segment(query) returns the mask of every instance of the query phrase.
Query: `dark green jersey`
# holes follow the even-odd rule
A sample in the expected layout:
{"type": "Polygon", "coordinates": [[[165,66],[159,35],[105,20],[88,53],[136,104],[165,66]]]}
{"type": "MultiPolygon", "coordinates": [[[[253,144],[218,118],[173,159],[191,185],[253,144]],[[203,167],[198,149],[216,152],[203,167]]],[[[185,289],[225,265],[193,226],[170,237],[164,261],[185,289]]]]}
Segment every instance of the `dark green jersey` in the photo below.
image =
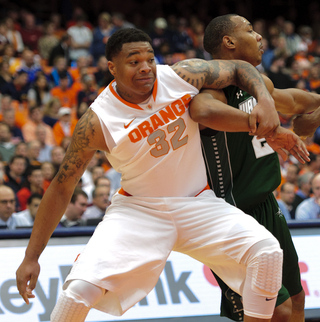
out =
{"type": "MultiPolygon", "coordinates": [[[[257,205],[266,200],[268,194],[277,188],[281,181],[280,168],[278,156],[270,147],[263,138],[259,140],[255,137],[251,136],[247,133],[235,133],[219,132],[209,129],[204,129],[201,133],[203,152],[207,168],[208,181],[210,186],[214,191],[218,197],[222,197],[228,202],[247,212],[257,205]]],[[[247,93],[234,86],[230,86],[224,89],[228,104],[250,114],[257,101],[247,93]]]]}

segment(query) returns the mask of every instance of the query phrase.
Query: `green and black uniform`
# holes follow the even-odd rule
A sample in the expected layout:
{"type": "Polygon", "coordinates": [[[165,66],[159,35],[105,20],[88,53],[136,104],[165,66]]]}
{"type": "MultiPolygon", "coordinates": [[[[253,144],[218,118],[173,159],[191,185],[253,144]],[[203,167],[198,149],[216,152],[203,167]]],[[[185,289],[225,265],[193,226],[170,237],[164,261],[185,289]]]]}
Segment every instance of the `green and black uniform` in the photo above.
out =
{"type": "MultiPolygon", "coordinates": [[[[210,186],[218,197],[224,198],[227,202],[239,208],[256,219],[261,224],[267,228],[278,240],[284,252],[283,275],[283,286],[279,292],[276,306],[280,305],[290,297],[299,293],[302,289],[297,254],[285,219],[272,192],[277,188],[281,181],[280,166],[277,153],[273,151],[264,139],[258,139],[246,133],[236,133],[218,132],[207,128],[201,132],[202,145],[207,171],[208,181],[210,186]]],[[[236,294],[216,276],[218,282],[222,290],[221,315],[237,321],[243,320],[243,311],[240,296],[236,294]]],[[[224,91],[228,104],[250,114],[257,101],[247,93],[234,86],[228,86],[224,91]]]]}

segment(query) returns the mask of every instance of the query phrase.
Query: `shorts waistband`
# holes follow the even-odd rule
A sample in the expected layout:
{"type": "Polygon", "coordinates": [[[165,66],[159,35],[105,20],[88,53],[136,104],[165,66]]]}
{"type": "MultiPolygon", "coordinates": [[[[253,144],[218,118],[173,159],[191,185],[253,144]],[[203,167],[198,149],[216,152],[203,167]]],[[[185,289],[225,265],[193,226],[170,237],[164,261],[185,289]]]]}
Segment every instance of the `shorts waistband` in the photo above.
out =
{"type": "MultiPolygon", "coordinates": [[[[118,191],[118,193],[128,197],[132,196],[132,195],[128,193],[121,187],[118,191]]],[[[211,189],[210,188],[208,183],[204,189],[203,189],[193,197],[196,197],[202,193],[203,191],[211,189]]]]}

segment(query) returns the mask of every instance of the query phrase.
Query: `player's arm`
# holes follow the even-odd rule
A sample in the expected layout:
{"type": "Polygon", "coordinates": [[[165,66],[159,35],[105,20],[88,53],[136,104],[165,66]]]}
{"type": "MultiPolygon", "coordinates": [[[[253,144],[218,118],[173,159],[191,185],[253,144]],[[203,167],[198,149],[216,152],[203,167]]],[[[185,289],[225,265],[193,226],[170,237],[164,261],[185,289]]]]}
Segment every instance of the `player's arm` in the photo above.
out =
{"type": "Polygon", "coordinates": [[[294,117],[293,122],[293,129],[296,134],[303,137],[312,137],[317,129],[320,125],[320,107],[310,114],[305,114],[294,117]]]}
{"type": "Polygon", "coordinates": [[[192,59],[179,62],[172,66],[173,70],[183,79],[200,90],[201,88],[221,89],[231,85],[236,85],[256,98],[258,103],[251,116],[252,120],[252,132],[262,137],[266,137],[271,136],[279,125],[279,120],[278,115],[275,109],[274,102],[259,72],[250,64],[246,62],[237,60],[214,60],[208,61],[197,59],[192,59]]]}
{"type": "Polygon", "coordinates": [[[227,105],[227,100],[223,91],[219,90],[206,89],[201,91],[201,93],[195,96],[190,103],[189,111],[192,119],[200,124],[200,129],[208,127],[219,131],[236,132],[250,132],[249,119],[249,114],[227,105]]]}
{"type": "Polygon", "coordinates": [[[76,127],[70,144],[58,173],[52,181],[41,201],[35,220],[32,232],[25,254],[24,260],[16,272],[17,286],[20,294],[27,304],[29,302],[28,298],[34,297],[31,291],[35,288],[40,269],[38,262],[39,257],[46,246],[49,239],[59,222],[67,207],[75,188],[87,165],[97,150],[106,150],[106,146],[103,139],[103,135],[98,118],[90,108],[78,122],[76,127]]]}
{"type": "Polygon", "coordinates": [[[266,76],[262,75],[266,85],[274,100],[276,109],[283,114],[295,115],[307,113],[316,110],[320,105],[320,95],[315,93],[307,92],[296,88],[280,89],[275,88],[271,80],[266,76]]]}

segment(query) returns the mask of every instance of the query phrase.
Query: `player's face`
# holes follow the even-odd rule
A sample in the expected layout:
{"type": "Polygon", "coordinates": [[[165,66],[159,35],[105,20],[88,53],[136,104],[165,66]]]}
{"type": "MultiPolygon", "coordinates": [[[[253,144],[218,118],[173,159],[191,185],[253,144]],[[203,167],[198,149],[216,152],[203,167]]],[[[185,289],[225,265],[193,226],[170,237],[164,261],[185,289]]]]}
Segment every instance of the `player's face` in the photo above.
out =
{"type": "Polygon", "coordinates": [[[263,51],[262,44],[261,39],[262,41],[262,36],[254,31],[252,26],[250,22],[246,19],[240,16],[236,16],[231,18],[234,23],[236,23],[236,26],[234,30],[233,37],[235,44],[234,59],[240,59],[248,62],[255,66],[259,65],[261,62],[263,51]]]}
{"type": "Polygon", "coordinates": [[[110,60],[108,63],[109,68],[117,83],[117,91],[122,98],[131,103],[140,103],[147,99],[151,95],[156,76],[156,66],[154,58],[154,52],[151,46],[148,42],[135,42],[123,44],[122,49],[118,56],[114,58],[112,62],[110,60]]]}

